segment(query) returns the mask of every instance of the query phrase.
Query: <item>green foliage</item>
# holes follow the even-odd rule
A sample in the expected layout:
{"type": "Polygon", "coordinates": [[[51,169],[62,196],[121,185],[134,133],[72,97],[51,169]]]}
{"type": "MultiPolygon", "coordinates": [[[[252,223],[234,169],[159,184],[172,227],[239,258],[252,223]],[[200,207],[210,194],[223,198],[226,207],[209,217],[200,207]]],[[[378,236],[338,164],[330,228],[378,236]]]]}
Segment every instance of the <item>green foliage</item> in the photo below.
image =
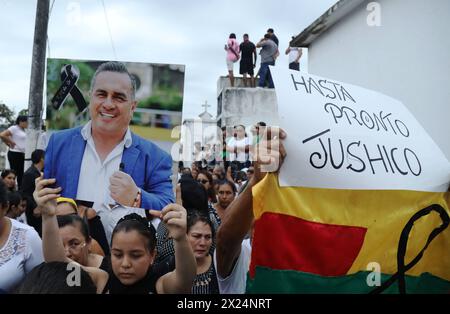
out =
{"type": "Polygon", "coordinates": [[[0,125],[3,125],[8,126],[14,124],[15,120],[15,116],[14,111],[9,108],[6,104],[2,103],[0,103],[0,125]]]}
{"type": "Polygon", "coordinates": [[[52,119],[47,118],[47,122],[49,130],[50,129],[58,130],[67,129],[73,127],[73,122],[78,111],[76,107],[77,106],[73,106],[65,105],[60,111],[53,110],[53,114],[52,119]]]}
{"type": "Polygon", "coordinates": [[[80,75],[76,85],[81,91],[87,103],[89,98],[90,81],[95,72],[95,71],[91,66],[84,62],[76,61],[65,59],[49,59],[47,69],[47,119],[49,122],[49,128],[52,129],[52,120],[56,119],[67,120],[68,118],[62,117],[65,107],[72,108],[66,112],[76,111],[76,104],[69,94],[63,105],[63,109],[58,114],[51,104],[51,100],[60,86],[61,86],[61,68],[66,64],[70,64],[74,65],[78,68],[80,75]]]}
{"type": "Polygon", "coordinates": [[[18,114],[18,116],[22,115],[23,116],[28,116],[28,109],[22,109],[18,114]]]}
{"type": "Polygon", "coordinates": [[[139,100],[138,107],[140,108],[157,109],[175,111],[182,111],[182,101],[183,99],[182,94],[177,88],[169,86],[160,86],[155,87],[151,96],[140,101],[139,100]]]}

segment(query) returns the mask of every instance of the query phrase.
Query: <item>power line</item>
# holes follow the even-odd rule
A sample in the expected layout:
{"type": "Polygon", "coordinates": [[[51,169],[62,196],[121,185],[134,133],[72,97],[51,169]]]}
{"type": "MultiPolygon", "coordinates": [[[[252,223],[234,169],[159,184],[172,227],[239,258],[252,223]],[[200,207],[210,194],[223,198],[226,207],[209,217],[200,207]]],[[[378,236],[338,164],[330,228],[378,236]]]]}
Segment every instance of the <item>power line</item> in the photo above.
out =
{"type": "Polygon", "coordinates": [[[101,0],[103,6],[105,18],[109,34],[110,40],[114,55],[114,56],[117,61],[117,56],[113,40],[111,30],[110,28],[108,19],[107,14],[106,8],[103,0],[101,0]]]}

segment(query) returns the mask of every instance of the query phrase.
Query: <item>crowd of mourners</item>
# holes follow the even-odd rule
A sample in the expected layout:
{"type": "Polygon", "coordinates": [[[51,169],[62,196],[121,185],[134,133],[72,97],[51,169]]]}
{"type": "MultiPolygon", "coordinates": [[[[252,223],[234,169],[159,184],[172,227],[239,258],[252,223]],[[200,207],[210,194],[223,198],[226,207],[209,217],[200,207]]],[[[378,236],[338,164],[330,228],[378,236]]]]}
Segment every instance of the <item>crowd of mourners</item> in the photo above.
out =
{"type": "Polygon", "coordinates": [[[250,138],[242,125],[223,129],[220,144],[213,157],[199,143],[188,168],[181,164],[177,173],[172,173],[172,160],[170,155],[155,144],[134,134],[129,126],[136,105],[136,82],[122,62],[110,61],[99,65],[91,80],[89,112],[90,120],[84,125],[53,133],[43,147],[31,152],[31,165],[23,172],[25,157],[25,135],[26,121],[19,119],[15,125],[0,133],[0,138],[9,148],[8,158],[11,169],[2,171],[0,185],[0,293],[84,293],[137,294],[190,293],[198,294],[217,293],[244,293],[251,252],[251,231],[253,223],[252,198],[252,187],[264,178],[264,165],[285,154],[281,141],[284,137],[283,132],[274,132],[261,122],[250,129],[250,138]]]}
{"type": "Polygon", "coordinates": [[[43,179],[45,152],[37,148],[32,154],[32,165],[23,175],[21,185],[18,185],[15,170],[2,170],[0,184],[0,293],[188,293],[199,294],[244,293],[251,247],[249,226],[239,238],[239,245],[233,245],[236,234],[228,235],[237,223],[231,220],[222,232],[221,241],[217,241],[217,235],[226,220],[230,207],[243,207],[238,195],[252,180],[255,170],[251,155],[254,147],[259,141],[259,129],[266,125],[261,121],[252,128],[253,137],[249,139],[243,126],[235,126],[230,134],[224,127],[221,161],[198,154],[188,168],[180,161],[175,189],[176,201],[159,210],[147,209],[145,217],[135,213],[128,214],[120,219],[108,239],[102,220],[92,207],[92,203],[61,196],[61,188],[53,187],[54,179],[43,179]],[[69,284],[68,278],[72,278],[74,284],[69,284]]]}

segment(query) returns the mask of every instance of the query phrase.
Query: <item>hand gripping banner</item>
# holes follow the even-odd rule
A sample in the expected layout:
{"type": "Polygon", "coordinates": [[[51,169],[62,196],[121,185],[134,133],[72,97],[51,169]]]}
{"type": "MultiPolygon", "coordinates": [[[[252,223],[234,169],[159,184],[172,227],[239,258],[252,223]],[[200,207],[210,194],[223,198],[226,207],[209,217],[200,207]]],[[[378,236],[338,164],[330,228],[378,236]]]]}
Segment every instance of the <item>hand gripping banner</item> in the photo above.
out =
{"type": "Polygon", "coordinates": [[[79,70],[74,65],[68,64],[62,67],[61,72],[61,78],[62,84],[55,94],[51,101],[53,107],[57,110],[61,107],[64,102],[69,94],[71,95],[75,102],[80,113],[86,110],[87,104],[81,92],[76,85],[79,78],[79,70]]]}

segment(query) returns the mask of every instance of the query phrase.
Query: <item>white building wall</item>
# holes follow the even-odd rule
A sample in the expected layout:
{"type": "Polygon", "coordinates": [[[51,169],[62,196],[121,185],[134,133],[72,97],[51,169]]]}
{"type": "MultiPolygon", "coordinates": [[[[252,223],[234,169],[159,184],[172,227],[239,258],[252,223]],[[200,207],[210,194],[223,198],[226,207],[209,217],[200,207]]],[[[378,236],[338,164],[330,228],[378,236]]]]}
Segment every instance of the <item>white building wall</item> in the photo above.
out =
{"type": "Polygon", "coordinates": [[[244,125],[248,132],[253,125],[254,125],[258,122],[264,122],[268,125],[275,126],[279,125],[278,109],[276,95],[274,89],[262,88],[225,88],[223,91],[221,104],[217,104],[222,107],[222,112],[220,116],[222,126],[226,125],[227,126],[244,125]]]}
{"type": "Polygon", "coordinates": [[[381,27],[370,27],[367,23],[367,16],[371,13],[365,9],[370,1],[366,1],[355,10],[315,40],[309,47],[309,73],[323,76],[375,90],[400,100],[408,108],[450,160],[450,0],[435,0],[431,1],[421,0],[379,0],[381,11],[381,27]]]}
{"type": "Polygon", "coordinates": [[[217,126],[216,120],[203,120],[199,118],[195,119],[188,119],[184,120],[181,130],[181,141],[183,149],[182,156],[181,154],[180,159],[184,161],[184,166],[191,166],[193,159],[193,154],[195,150],[195,142],[200,142],[201,146],[212,145],[218,143],[221,138],[221,130],[217,126]]]}
{"type": "Polygon", "coordinates": [[[242,78],[237,78],[233,89],[229,87],[229,79],[226,77],[219,77],[217,84],[218,106],[217,119],[220,123],[220,126],[233,126],[241,124],[245,126],[247,131],[258,122],[264,122],[268,125],[275,126],[279,126],[278,108],[275,90],[267,88],[244,88],[242,78]]]}

